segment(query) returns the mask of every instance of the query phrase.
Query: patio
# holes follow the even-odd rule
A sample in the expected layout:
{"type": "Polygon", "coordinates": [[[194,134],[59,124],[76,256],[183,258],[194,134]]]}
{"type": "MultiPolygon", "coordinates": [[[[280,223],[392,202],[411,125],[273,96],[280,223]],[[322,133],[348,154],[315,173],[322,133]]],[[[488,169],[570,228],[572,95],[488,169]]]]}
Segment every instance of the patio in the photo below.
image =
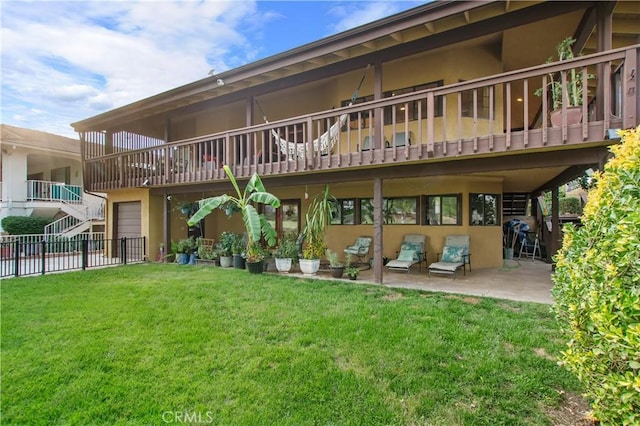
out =
{"type": "MultiPolygon", "coordinates": [[[[465,275],[460,271],[454,280],[450,275],[433,275],[429,276],[423,264],[421,272],[416,264],[409,273],[384,270],[383,281],[385,286],[428,291],[462,294],[471,296],[488,297],[518,301],[548,304],[554,303],[550,292],[553,286],[551,278],[551,264],[537,260],[507,260],[502,268],[473,269],[465,275]]],[[[374,278],[373,269],[361,271],[356,283],[374,284],[374,278]]],[[[328,272],[319,272],[317,279],[332,279],[328,272]]],[[[297,272],[292,274],[303,276],[297,272]]]]}

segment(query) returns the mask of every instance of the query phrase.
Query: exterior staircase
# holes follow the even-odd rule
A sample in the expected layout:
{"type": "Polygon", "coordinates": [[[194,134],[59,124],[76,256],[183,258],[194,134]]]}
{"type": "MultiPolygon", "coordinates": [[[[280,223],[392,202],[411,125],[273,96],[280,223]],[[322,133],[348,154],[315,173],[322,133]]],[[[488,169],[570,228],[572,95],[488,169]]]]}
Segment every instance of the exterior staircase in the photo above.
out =
{"type": "Polygon", "coordinates": [[[94,223],[104,221],[105,206],[105,202],[102,198],[88,194],[80,194],[80,196],[73,191],[69,196],[60,197],[60,208],[66,215],[47,225],[44,230],[45,235],[63,237],[69,239],[85,232],[90,232],[94,223]]]}

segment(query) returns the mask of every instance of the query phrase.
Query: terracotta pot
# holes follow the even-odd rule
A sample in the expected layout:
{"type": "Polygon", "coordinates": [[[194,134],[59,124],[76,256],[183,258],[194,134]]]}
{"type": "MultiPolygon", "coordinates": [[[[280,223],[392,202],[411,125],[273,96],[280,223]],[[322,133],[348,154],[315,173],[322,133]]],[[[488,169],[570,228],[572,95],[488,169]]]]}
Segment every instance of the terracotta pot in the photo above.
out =
{"type": "MultiPolygon", "coordinates": [[[[581,123],[582,119],[582,107],[578,106],[567,107],[567,125],[572,125],[581,123]]],[[[553,127],[558,127],[562,126],[562,109],[551,111],[550,116],[550,120],[553,127]]]]}

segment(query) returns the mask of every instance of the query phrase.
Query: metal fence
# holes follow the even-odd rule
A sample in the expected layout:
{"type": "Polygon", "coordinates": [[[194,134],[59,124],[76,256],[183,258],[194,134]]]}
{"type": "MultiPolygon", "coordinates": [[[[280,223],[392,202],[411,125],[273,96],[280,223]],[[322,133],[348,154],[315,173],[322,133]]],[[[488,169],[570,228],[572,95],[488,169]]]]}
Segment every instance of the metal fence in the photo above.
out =
{"type": "Polygon", "coordinates": [[[89,235],[77,236],[70,239],[58,237],[30,235],[28,236],[4,236],[0,242],[0,277],[15,277],[73,270],[77,270],[123,264],[142,262],[146,260],[145,237],[140,237],[113,239],[106,239],[102,236],[89,235]]]}

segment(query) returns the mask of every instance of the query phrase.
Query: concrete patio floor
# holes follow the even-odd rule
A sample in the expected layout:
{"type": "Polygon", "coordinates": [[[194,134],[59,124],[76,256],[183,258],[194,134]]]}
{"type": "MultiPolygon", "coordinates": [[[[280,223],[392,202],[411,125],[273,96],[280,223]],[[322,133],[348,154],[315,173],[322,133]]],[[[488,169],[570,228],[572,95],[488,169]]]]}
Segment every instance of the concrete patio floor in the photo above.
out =
{"type": "MultiPolygon", "coordinates": [[[[384,270],[382,285],[392,288],[402,288],[436,292],[442,292],[537,303],[550,304],[554,303],[550,292],[553,286],[551,278],[551,264],[537,260],[506,260],[502,268],[480,269],[473,269],[465,275],[460,270],[455,279],[448,275],[429,275],[423,264],[421,272],[416,264],[409,273],[404,272],[384,270]]],[[[373,269],[362,271],[355,282],[375,285],[373,269]]],[[[321,279],[332,279],[329,272],[320,271],[316,278],[321,279]]],[[[303,275],[292,271],[292,275],[303,275]]]]}

